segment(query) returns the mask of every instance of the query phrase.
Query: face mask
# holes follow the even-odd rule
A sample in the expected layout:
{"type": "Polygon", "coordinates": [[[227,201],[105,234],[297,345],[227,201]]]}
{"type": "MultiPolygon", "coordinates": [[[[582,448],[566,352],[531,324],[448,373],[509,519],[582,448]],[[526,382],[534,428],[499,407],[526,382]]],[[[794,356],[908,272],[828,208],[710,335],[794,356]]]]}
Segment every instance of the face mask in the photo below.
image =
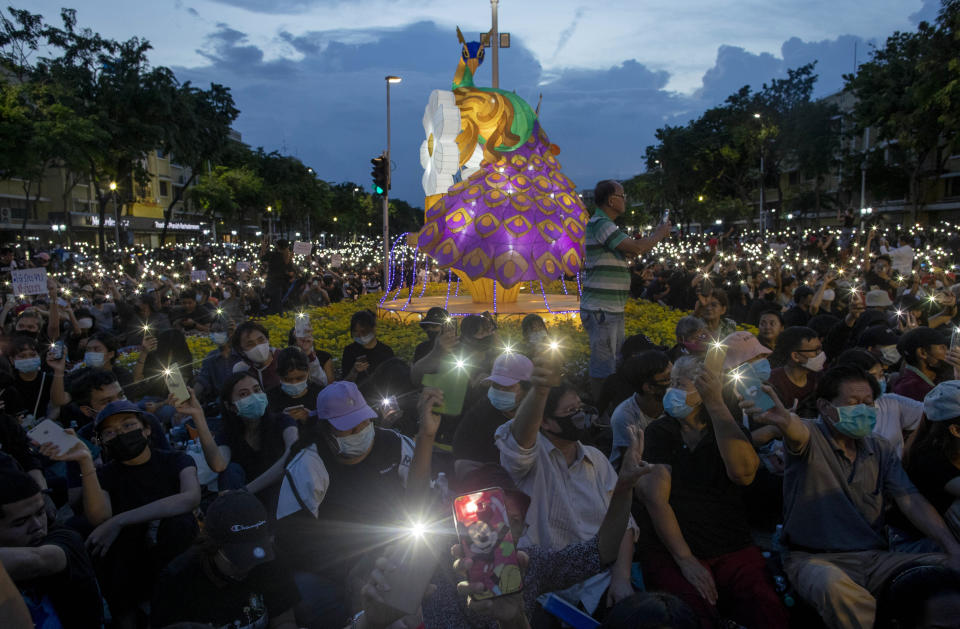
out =
{"type": "Polygon", "coordinates": [[[701,341],[684,341],[682,344],[687,351],[691,353],[699,353],[704,352],[706,348],[701,341]]]}
{"type": "Polygon", "coordinates": [[[511,391],[502,391],[490,386],[487,395],[488,399],[493,407],[500,411],[510,411],[517,408],[516,393],[511,391]]]}
{"type": "Polygon", "coordinates": [[[752,370],[754,376],[762,382],[765,382],[769,380],[771,372],[771,367],[769,361],[765,358],[748,364],[752,370]]]}
{"type": "Polygon", "coordinates": [[[553,418],[560,428],[559,432],[547,431],[561,439],[569,441],[578,441],[584,438],[588,432],[595,414],[591,409],[582,409],[570,415],[553,418]]]}
{"type": "Polygon", "coordinates": [[[84,362],[87,366],[94,367],[102,367],[105,361],[104,357],[104,353],[100,352],[93,352],[89,351],[84,354],[84,362]]]}
{"type": "Polygon", "coordinates": [[[223,297],[226,301],[226,299],[230,299],[231,295],[231,292],[229,291],[223,291],[223,297]]]}
{"type": "Polygon", "coordinates": [[[199,293],[196,293],[195,296],[195,300],[199,305],[202,301],[203,297],[203,295],[199,293]]]}
{"type": "Polygon", "coordinates": [[[93,327],[93,320],[89,318],[81,318],[77,320],[78,326],[82,329],[89,329],[93,327]]]}
{"type": "Polygon", "coordinates": [[[529,343],[536,345],[544,344],[547,340],[547,336],[546,332],[534,332],[529,335],[529,343]]]}
{"type": "Polygon", "coordinates": [[[24,373],[37,372],[40,368],[41,362],[39,357],[31,357],[33,358],[17,359],[15,360],[14,365],[17,371],[24,373]]]}
{"type": "Polygon", "coordinates": [[[226,344],[228,337],[227,333],[223,332],[212,332],[209,337],[212,342],[219,346],[226,344]]]}
{"type": "Polygon", "coordinates": [[[104,449],[111,459],[122,462],[130,460],[137,457],[144,451],[148,444],[148,441],[141,428],[134,431],[119,434],[104,444],[104,449]]]}
{"type": "Polygon", "coordinates": [[[262,392],[258,392],[236,401],[237,413],[241,418],[254,420],[262,417],[266,409],[268,402],[266,394],[262,392]]]}
{"type": "Polygon", "coordinates": [[[813,372],[819,372],[823,370],[826,362],[826,354],[822,351],[814,357],[807,359],[803,366],[807,369],[813,372]]]}
{"type": "Polygon", "coordinates": [[[335,437],[337,443],[340,456],[347,458],[355,458],[368,452],[372,446],[375,434],[373,424],[368,424],[365,428],[358,433],[348,435],[344,437],[335,437]]]}
{"type": "Polygon", "coordinates": [[[663,399],[663,406],[666,413],[676,419],[686,419],[695,409],[686,402],[687,394],[685,390],[671,387],[667,389],[663,399]]]}
{"type": "Polygon", "coordinates": [[[250,349],[245,352],[246,356],[255,363],[262,364],[268,360],[270,355],[270,348],[269,343],[261,343],[250,349]]]}
{"type": "Polygon", "coordinates": [[[901,360],[901,356],[894,344],[889,346],[884,346],[880,348],[880,356],[881,360],[885,366],[890,366],[896,364],[901,360]]]}
{"type": "Polygon", "coordinates": [[[306,380],[305,381],[294,383],[281,382],[280,386],[282,391],[289,396],[296,397],[306,391],[308,384],[306,380]]]}
{"type": "Polygon", "coordinates": [[[356,337],[358,336],[353,337],[355,342],[361,345],[365,346],[369,344],[374,341],[376,337],[374,333],[372,333],[362,337],[356,337]]]}
{"type": "Polygon", "coordinates": [[[885,394],[887,390],[887,382],[885,378],[881,377],[878,381],[879,387],[880,387],[881,395],[885,394]]]}
{"type": "Polygon", "coordinates": [[[839,420],[833,425],[839,432],[853,439],[860,439],[870,434],[876,426],[877,408],[863,404],[848,406],[835,406],[839,420]]]}

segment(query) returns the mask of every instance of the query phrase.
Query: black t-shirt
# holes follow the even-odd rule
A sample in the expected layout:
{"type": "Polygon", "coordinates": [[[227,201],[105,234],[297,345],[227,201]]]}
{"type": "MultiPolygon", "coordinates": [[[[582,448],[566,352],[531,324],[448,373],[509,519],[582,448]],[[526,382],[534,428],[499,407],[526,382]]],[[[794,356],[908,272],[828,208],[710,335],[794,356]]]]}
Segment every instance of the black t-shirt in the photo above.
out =
{"type": "Polygon", "coordinates": [[[218,572],[211,561],[204,557],[199,547],[194,546],[176,558],[159,576],[152,605],[151,625],[158,628],[181,622],[209,623],[214,627],[227,627],[239,629],[266,629],[271,621],[289,610],[300,601],[300,596],[290,573],[279,559],[256,566],[244,580],[238,582],[219,575],[216,583],[210,574],[218,572]]]}
{"type": "Polygon", "coordinates": [[[102,625],[103,606],[95,574],[82,537],[74,531],[64,528],[53,528],[38,546],[53,545],[62,549],[66,557],[66,567],[56,574],[29,580],[21,580],[16,583],[30,611],[35,627],[45,627],[54,614],[65,629],[99,629],[102,625]]]}
{"type": "Polygon", "coordinates": [[[435,339],[429,339],[418,344],[415,349],[413,359],[413,363],[417,362],[428,355],[432,350],[434,345],[435,339]]]}
{"type": "Polygon", "coordinates": [[[941,515],[947,511],[955,500],[954,496],[947,492],[944,488],[946,484],[955,478],[960,477],[960,469],[953,465],[947,457],[938,452],[934,455],[912,457],[909,473],[910,478],[921,493],[941,515]]]}
{"type": "Polygon", "coordinates": [[[409,526],[409,521],[403,524],[410,507],[405,498],[405,482],[401,476],[409,467],[412,457],[412,442],[391,430],[376,428],[373,448],[364,460],[354,465],[345,465],[338,461],[325,440],[315,443],[329,475],[329,486],[320,506],[317,518],[303,510],[277,521],[277,537],[284,555],[292,568],[319,572],[334,580],[344,578],[351,568],[370,551],[377,552],[387,543],[395,539],[398,526],[409,526]]]}
{"type": "Polygon", "coordinates": [[[366,371],[358,374],[356,382],[360,383],[381,364],[394,356],[394,352],[389,346],[378,340],[377,344],[372,349],[368,349],[357,343],[353,342],[344,348],[341,364],[342,373],[345,376],[349,374],[359,356],[366,356],[369,367],[366,371]]]}
{"type": "Polygon", "coordinates": [[[46,417],[47,408],[50,398],[50,389],[53,378],[52,373],[41,370],[32,381],[23,380],[18,373],[14,375],[13,382],[0,393],[0,398],[5,403],[4,411],[13,415],[26,414],[33,414],[36,407],[35,417],[46,417]]]}
{"type": "Polygon", "coordinates": [[[178,494],[180,490],[180,473],[183,469],[196,466],[195,461],[186,454],[171,450],[152,450],[150,459],[142,465],[128,465],[115,461],[109,462],[98,471],[101,487],[109,494],[114,514],[131,510],[163,498],[178,494]]]}
{"type": "Polygon", "coordinates": [[[223,431],[217,434],[216,440],[218,444],[228,446],[231,451],[231,462],[236,462],[244,469],[248,482],[256,479],[276,462],[284,453],[286,449],[283,439],[283,432],[289,427],[297,425],[295,420],[286,414],[266,412],[259,422],[260,432],[260,450],[254,450],[249,444],[241,431],[223,431]]]}
{"type": "Polygon", "coordinates": [[[499,464],[500,460],[499,450],[495,444],[494,435],[497,428],[508,420],[502,413],[492,406],[487,397],[483,397],[464,414],[455,431],[452,443],[454,459],[465,459],[499,464]]]}
{"type": "Polygon", "coordinates": [[[783,327],[802,326],[806,326],[812,315],[798,306],[793,306],[783,314],[783,327]]]}
{"type": "MultiPolygon", "coordinates": [[[[664,416],[651,423],[645,430],[644,458],[647,462],[671,465],[672,482],[669,502],[675,513],[685,540],[696,557],[705,559],[740,550],[752,543],[740,488],[729,479],[710,423],[695,450],[689,450],[682,439],[680,423],[675,418],[664,416]]],[[[662,547],[646,512],[640,512],[637,521],[641,528],[640,543],[662,547]]]]}
{"type": "Polygon", "coordinates": [[[288,407],[302,405],[311,411],[315,410],[317,397],[323,387],[309,381],[305,394],[297,398],[292,397],[285,393],[280,386],[274,387],[267,392],[268,396],[268,408],[274,412],[279,413],[288,407]]]}

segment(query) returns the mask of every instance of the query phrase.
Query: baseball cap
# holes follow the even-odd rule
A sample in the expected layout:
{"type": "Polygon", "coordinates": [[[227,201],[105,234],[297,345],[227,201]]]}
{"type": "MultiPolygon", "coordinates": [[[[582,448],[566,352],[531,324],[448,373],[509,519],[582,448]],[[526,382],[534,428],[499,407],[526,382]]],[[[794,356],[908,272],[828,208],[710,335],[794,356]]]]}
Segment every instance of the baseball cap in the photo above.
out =
{"type": "Polygon", "coordinates": [[[316,408],[316,414],[319,419],[328,421],[335,429],[343,431],[352,429],[365,420],[377,418],[377,414],[367,403],[354,382],[346,381],[337,381],[330,384],[320,391],[317,397],[316,408]]]}
{"type": "Polygon", "coordinates": [[[522,354],[514,352],[506,352],[499,355],[495,360],[491,374],[486,380],[490,381],[502,386],[511,386],[522,381],[529,381],[532,375],[533,368],[533,364],[531,360],[522,354]]]}
{"type": "Polygon", "coordinates": [[[743,331],[739,331],[731,334],[724,338],[722,343],[727,349],[723,363],[723,369],[727,370],[738,366],[760,355],[767,355],[771,353],[769,349],[763,346],[755,336],[749,332],[743,331]]]}
{"type": "Polygon", "coordinates": [[[926,327],[918,327],[909,331],[902,335],[897,343],[897,348],[900,354],[908,358],[908,361],[913,358],[917,349],[923,347],[928,347],[934,345],[947,345],[948,339],[944,335],[937,331],[926,327]]]}
{"type": "Polygon", "coordinates": [[[275,556],[272,540],[268,525],[268,517],[266,509],[254,495],[244,490],[235,490],[222,493],[207,509],[204,521],[204,531],[211,540],[218,545],[228,560],[241,571],[248,571],[257,565],[273,560],[275,556]]]}
{"type": "Polygon", "coordinates": [[[106,405],[97,415],[94,424],[95,428],[99,427],[108,417],[119,414],[126,414],[131,413],[142,417],[146,413],[132,402],[124,399],[122,400],[116,400],[106,405]]]}
{"type": "Polygon", "coordinates": [[[430,308],[420,322],[420,326],[422,327],[426,325],[441,325],[447,322],[450,317],[448,311],[441,307],[437,306],[430,308]]]}
{"type": "Polygon", "coordinates": [[[876,289],[868,292],[865,298],[865,305],[868,307],[887,307],[893,305],[893,302],[886,291],[881,289],[876,289]]]}
{"type": "Polygon", "coordinates": [[[892,329],[882,325],[870,327],[860,335],[858,342],[858,346],[863,347],[896,345],[900,339],[900,335],[892,329]]]}
{"type": "Polygon", "coordinates": [[[934,422],[954,419],[960,417],[960,380],[951,380],[939,383],[926,395],[923,402],[924,410],[927,419],[934,422]]]}

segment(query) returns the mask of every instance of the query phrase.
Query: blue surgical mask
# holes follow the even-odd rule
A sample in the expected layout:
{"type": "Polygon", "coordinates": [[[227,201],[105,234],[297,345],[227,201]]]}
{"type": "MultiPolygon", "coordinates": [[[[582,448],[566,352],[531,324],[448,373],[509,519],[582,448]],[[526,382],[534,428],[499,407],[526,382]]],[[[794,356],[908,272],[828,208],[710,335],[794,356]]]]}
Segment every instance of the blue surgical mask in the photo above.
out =
{"type": "Polygon", "coordinates": [[[289,396],[296,397],[300,395],[306,391],[308,384],[306,380],[300,382],[294,383],[281,382],[280,385],[282,391],[289,396]]]}
{"type": "Polygon", "coordinates": [[[873,406],[869,406],[865,404],[846,406],[834,406],[837,412],[838,420],[833,426],[841,433],[853,439],[860,439],[870,434],[876,425],[877,409],[873,406]]]}
{"type": "Polygon", "coordinates": [[[879,387],[880,387],[881,395],[885,394],[887,391],[887,382],[885,378],[881,377],[878,381],[879,387]]]}
{"type": "Polygon", "coordinates": [[[361,345],[365,346],[372,342],[376,337],[374,333],[372,333],[362,337],[356,337],[358,336],[353,337],[355,342],[361,345]]]}
{"type": "Polygon", "coordinates": [[[502,391],[491,386],[488,390],[487,397],[493,407],[500,411],[509,411],[514,410],[517,406],[516,393],[512,391],[502,391]]]}
{"type": "Polygon", "coordinates": [[[84,359],[83,361],[87,366],[94,367],[102,367],[105,361],[104,353],[98,352],[87,351],[84,355],[84,359]]]}
{"type": "Polygon", "coordinates": [[[14,364],[16,370],[22,373],[29,373],[38,371],[40,369],[41,361],[39,356],[35,357],[22,359],[15,359],[14,364]]]}
{"type": "Polygon", "coordinates": [[[268,399],[265,393],[261,392],[257,392],[239,400],[236,403],[238,415],[242,418],[254,420],[262,417],[267,407],[268,399]]]}
{"type": "Polygon", "coordinates": [[[671,387],[667,389],[663,399],[663,406],[666,413],[672,417],[679,419],[683,419],[689,416],[695,408],[686,403],[687,393],[685,390],[671,387]]]}
{"type": "Polygon", "coordinates": [[[209,336],[210,340],[214,343],[219,346],[225,345],[228,339],[228,334],[225,332],[212,332],[209,336]]]}
{"type": "Polygon", "coordinates": [[[749,364],[751,367],[756,378],[762,382],[765,382],[769,380],[771,372],[771,367],[769,361],[765,358],[759,360],[749,364]]]}

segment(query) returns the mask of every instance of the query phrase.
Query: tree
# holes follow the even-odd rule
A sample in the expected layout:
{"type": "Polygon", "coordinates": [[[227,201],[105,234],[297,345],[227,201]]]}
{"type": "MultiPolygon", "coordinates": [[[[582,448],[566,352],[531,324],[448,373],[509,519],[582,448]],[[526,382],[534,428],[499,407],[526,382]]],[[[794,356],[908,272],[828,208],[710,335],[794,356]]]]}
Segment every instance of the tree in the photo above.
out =
{"type": "Polygon", "coordinates": [[[876,130],[880,146],[873,148],[873,153],[883,153],[887,147],[896,146],[900,155],[900,162],[886,164],[902,169],[908,181],[908,197],[913,217],[923,207],[928,186],[944,171],[947,159],[960,148],[960,117],[957,113],[960,93],[960,1],[946,0],[934,25],[922,21],[914,33],[896,32],[887,39],[884,46],[873,51],[870,61],[861,65],[856,74],[845,76],[846,88],[856,96],[853,119],[858,132],[870,127],[876,130]]]}

